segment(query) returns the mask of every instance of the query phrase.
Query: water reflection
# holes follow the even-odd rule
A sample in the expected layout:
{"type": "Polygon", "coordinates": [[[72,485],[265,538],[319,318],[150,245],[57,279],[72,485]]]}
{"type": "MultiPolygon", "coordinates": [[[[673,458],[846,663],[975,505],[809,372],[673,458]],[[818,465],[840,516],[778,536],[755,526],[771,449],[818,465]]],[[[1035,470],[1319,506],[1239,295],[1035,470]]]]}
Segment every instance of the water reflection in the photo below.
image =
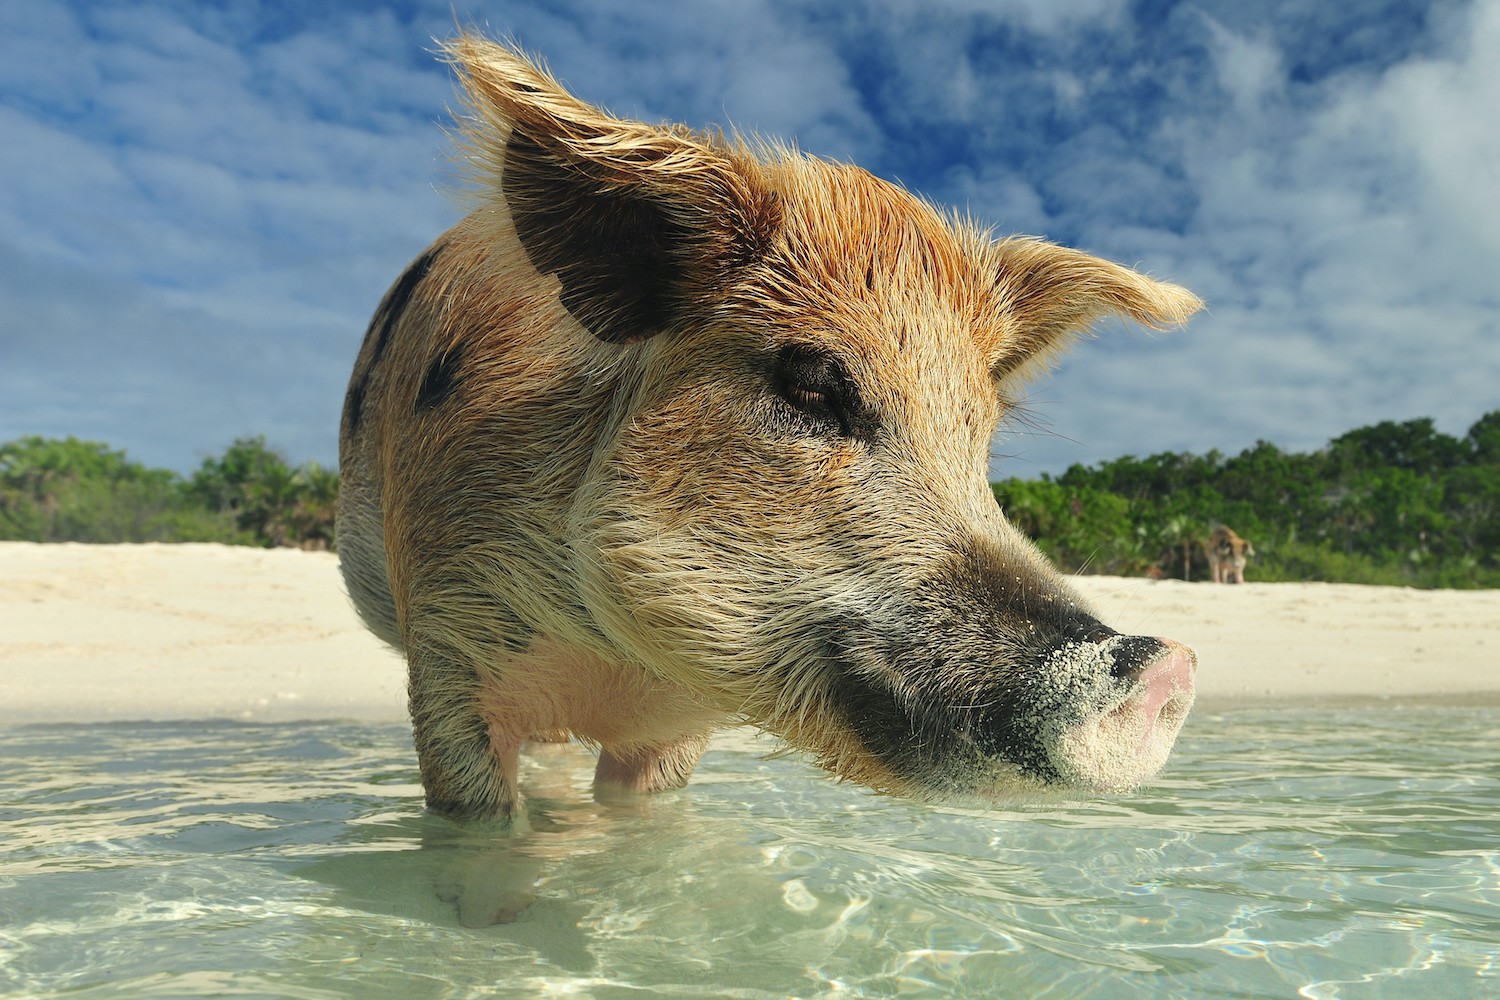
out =
{"type": "Polygon", "coordinates": [[[592,759],[578,747],[544,747],[524,764],[527,822],[519,832],[462,826],[422,814],[410,739],[403,727],[186,725],[45,727],[0,734],[0,991],[100,994],[220,991],[315,997],[357,986],[368,995],[458,995],[482,989],[526,997],[545,989],[766,996],[923,991],[1062,997],[1115,990],[1211,995],[1397,995],[1484,995],[1496,979],[1493,942],[1500,939],[1500,778],[1493,772],[1494,720],[1482,710],[1233,713],[1191,724],[1163,782],[1137,795],[1107,799],[1039,800],[991,811],[921,807],[838,785],[793,759],[764,760],[771,744],[736,735],[715,745],[690,788],[631,806],[598,806],[589,795],[592,759]]]}

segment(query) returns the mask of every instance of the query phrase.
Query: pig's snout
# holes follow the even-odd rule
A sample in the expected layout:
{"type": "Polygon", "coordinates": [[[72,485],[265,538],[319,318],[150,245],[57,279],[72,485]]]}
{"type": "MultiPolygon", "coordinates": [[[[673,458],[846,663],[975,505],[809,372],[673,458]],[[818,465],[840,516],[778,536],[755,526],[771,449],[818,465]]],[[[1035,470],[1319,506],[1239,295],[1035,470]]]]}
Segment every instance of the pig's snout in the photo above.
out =
{"type": "MultiPolygon", "coordinates": [[[[1170,640],[1151,640],[1160,644],[1162,651],[1144,663],[1131,666],[1126,676],[1134,680],[1136,689],[1127,705],[1139,701],[1151,720],[1158,720],[1165,714],[1178,710],[1184,715],[1194,696],[1194,676],[1196,669],[1196,655],[1190,648],[1170,640]]],[[[1120,670],[1118,658],[1115,670],[1120,670]]]]}
{"type": "Polygon", "coordinates": [[[1109,674],[1123,687],[1116,703],[1065,728],[1052,755],[1052,765],[1069,780],[1103,790],[1129,790],[1160,769],[1165,762],[1193,703],[1196,656],[1190,648],[1168,639],[1139,636],[1115,636],[1099,640],[1100,654],[1110,660],[1109,674]]]}

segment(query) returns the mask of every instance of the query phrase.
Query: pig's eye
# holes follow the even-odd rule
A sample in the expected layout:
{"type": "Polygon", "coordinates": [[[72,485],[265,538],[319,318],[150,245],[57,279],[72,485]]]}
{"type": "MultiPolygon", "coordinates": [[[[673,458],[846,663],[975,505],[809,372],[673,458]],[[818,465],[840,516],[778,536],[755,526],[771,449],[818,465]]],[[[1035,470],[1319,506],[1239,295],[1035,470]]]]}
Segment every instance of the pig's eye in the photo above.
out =
{"type": "Polygon", "coordinates": [[[794,345],[783,349],[777,357],[773,378],[774,386],[781,397],[799,411],[845,436],[861,436],[863,430],[862,409],[857,388],[840,361],[825,351],[810,346],[794,345]]]}

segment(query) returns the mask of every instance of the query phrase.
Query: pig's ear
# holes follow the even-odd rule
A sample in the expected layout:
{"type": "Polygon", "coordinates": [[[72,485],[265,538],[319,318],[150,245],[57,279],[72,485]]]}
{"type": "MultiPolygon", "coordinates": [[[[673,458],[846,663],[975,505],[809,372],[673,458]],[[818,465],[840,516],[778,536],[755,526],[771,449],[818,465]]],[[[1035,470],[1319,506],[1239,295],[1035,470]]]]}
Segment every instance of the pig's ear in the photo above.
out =
{"type": "Polygon", "coordinates": [[[1135,271],[1085,253],[1031,238],[1013,237],[994,244],[999,256],[997,283],[1006,330],[997,372],[1006,377],[1043,365],[1068,345],[1072,335],[1086,331],[1096,322],[1111,315],[1120,315],[1157,330],[1181,325],[1204,304],[1194,294],[1178,285],[1157,281],[1135,271]]]}
{"type": "Polygon", "coordinates": [[[501,190],[520,241],[535,268],[559,277],[562,303],[595,337],[615,343],[644,339],[674,326],[695,303],[708,301],[736,267],[756,258],[779,224],[778,199],[765,183],[755,157],[741,144],[675,127],[661,127],[617,119],[569,94],[545,70],[512,49],[465,34],[444,46],[465,87],[471,118],[465,130],[485,188],[501,190]]]}

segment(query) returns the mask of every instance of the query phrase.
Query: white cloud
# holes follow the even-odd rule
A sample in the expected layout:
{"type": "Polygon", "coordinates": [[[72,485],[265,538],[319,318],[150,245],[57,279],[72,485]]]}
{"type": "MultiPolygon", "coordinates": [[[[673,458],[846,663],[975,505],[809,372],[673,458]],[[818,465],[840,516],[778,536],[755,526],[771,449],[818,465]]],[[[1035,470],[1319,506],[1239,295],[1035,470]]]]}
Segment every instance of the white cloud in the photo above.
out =
{"type": "Polygon", "coordinates": [[[993,228],[997,236],[1020,234],[1044,234],[1050,229],[1050,217],[1036,188],[1014,172],[1001,166],[985,165],[978,169],[966,164],[952,168],[945,176],[943,186],[948,191],[955,205],[993,228]]]}
{"type": "Polygon", "coordinates": [[[1210,48],[1220,83],[1232,98],[1236,111],[1243,116],[1254,115],[1262,111],[1267,100],[1282,93],[1286,78],[1281,56],[1268,32],[1263,29],[1253,37],[1238,35],[1205,14],[1202,19],[1210,32],[1212,41],[1210,48]]]}
{"type": "MultiPolygon", "coordinates": [[[[1066,3],[1055,0],[930,0],[916,9],[930,17],[937,13],[953,15],[981,15],[1018,26],[1042,35],[1049,35],[1076,30],[1082,25],[1117,27],[1123,22],[1128,5],[1125,0],[1070,0],[1066,3]]],[[[911,12],[913,8],[896,0],[895,9],[911,12]]]]}
{"type": "MultiPolygon", "coordinates": [[[[581,94],[622,114],[796,136],[806,150],[857,161],[1010,232],[1047,234],[1189,285],[1212,307],[1183,333],[1151,338],[1114,332],[1081,344],[1056,377],[1032,392],[1038,421],[1056,432],[1009,439],[1030,472],[1132,452],[1244,448],[1258,438],[1310,448],[1362,421],[1430,415],[1454,432],[1500,401],[1490,384],[1500,364],[1494,279],[1500,259],[1500,1],[1439,4],[1404,37],[1335,5],[1283,0],[1262,7],[1215,0],[1168,9],[1148,25],[1123,0],[819,4],[772,0],[724,0],[675,6],[567,0],[554,4],[509,3],[492,12],[491,34],[513,33],[581,94]]],[[[181,468],[240,433],[265,432],[296,459],[332,459],[338,400],[370,310],[404,263],[455,217],[442,123],[453,100],[449,79],[428,49],[454,28],[446,0],[401,13],[349,4],[310,5],[273,22],[259,4],[121,7],[15,0],[0,6],[0,253],[10,264],[0,276],[0,433],[86,433],[181,468]]]]}
{"type": "Polygon", "coordinates": [[[40,4],[0,55],[11,97],[0,104],[0,253],[11,260],[0,280],[8,310],[0,325],[0,439],[26,432],[94,436],[179,469],[245,433],[265,433],[297,458],[331,459],[342,385],[370,310],[394,274],[456,214],[432,188],[443,139],[433,124],[451,91],[440,68],[424,55],[421,73],[402,68],[400,55],[380,48],[414,44],[383,15],[343,18],[326,37],[295,33],[277,44],[239,47],[203,34],[162,9],[87,8],[83,22],[40,4]],[[56,72],[60,49],[68,52],[68,72],[56,72]]]}
{"type": "Polygon", "coordinates": [[[1393,69],[1372,94],[1349,96],[1345,114],[1354,115],[1373,111],[1388,122],[1396,148],[1416,161],[1421,207],[1433,212],[1440,225],[1464,232],[1467,239],[1488,251],[1480,258],[1488,262],[1490,280],[1500,270],[1492,266],[1500,261],[1500,127],[1496,123],[1500,108],[1500,3],[1491,0],[1478,4],[1470,20],[1452,26],[1451,44],[1456,51],[1450,58],[1418,59],[1393,69]]]}
{"type": "MultiPolygon", "coordinates": [[[[1121,213],[1107,210],[1110,167],[1092,160],[1102,232],[1088,232],[1095,247],[1126,257],[1131,246],[1209,299],[1210,307],[1166,352],[1108,352],[1086,343],[1054,391],[1070,400],[1082,390],[1081,416],[1059,418],[1057,430],[1087,443],[1048,451],[1090,461],[1154,447],[1129,444],[1143,422],[1098,398],[1156,390],[1179,398],[1171,407],[1174,434],[1150,426],[1150,440],[1192,450],[1231,449],[1264,437],[1290,448],[1312,448],[1357,424],[1427,415],[1453,434],[1500,401],[1486,373],[1500,372],[1500,350],[1493,284],[1500,267],[1493,234],[1500,230],[1500,184],[1495,179],[1497,127],[1485,109],[1497,104],[1496,3],[1476,7],[1470,25],[1447,34],[1430,55],[1397,63],[1387,71],[1350,70],[1294,90],[1285,61],[1263,29],[1242,36],[1210,21],[1209,47],[1228,102],[1217,115],[1191,114],[1169,123],[1162,137],[1181,146],[1180,162],[1196,205],[1179,238],[1154,239],[1152,231],[1120,226],[1121,213]]],[[[1089,204],[1086,182],[1075,186],[1079,204],[1089,204]]]]}

